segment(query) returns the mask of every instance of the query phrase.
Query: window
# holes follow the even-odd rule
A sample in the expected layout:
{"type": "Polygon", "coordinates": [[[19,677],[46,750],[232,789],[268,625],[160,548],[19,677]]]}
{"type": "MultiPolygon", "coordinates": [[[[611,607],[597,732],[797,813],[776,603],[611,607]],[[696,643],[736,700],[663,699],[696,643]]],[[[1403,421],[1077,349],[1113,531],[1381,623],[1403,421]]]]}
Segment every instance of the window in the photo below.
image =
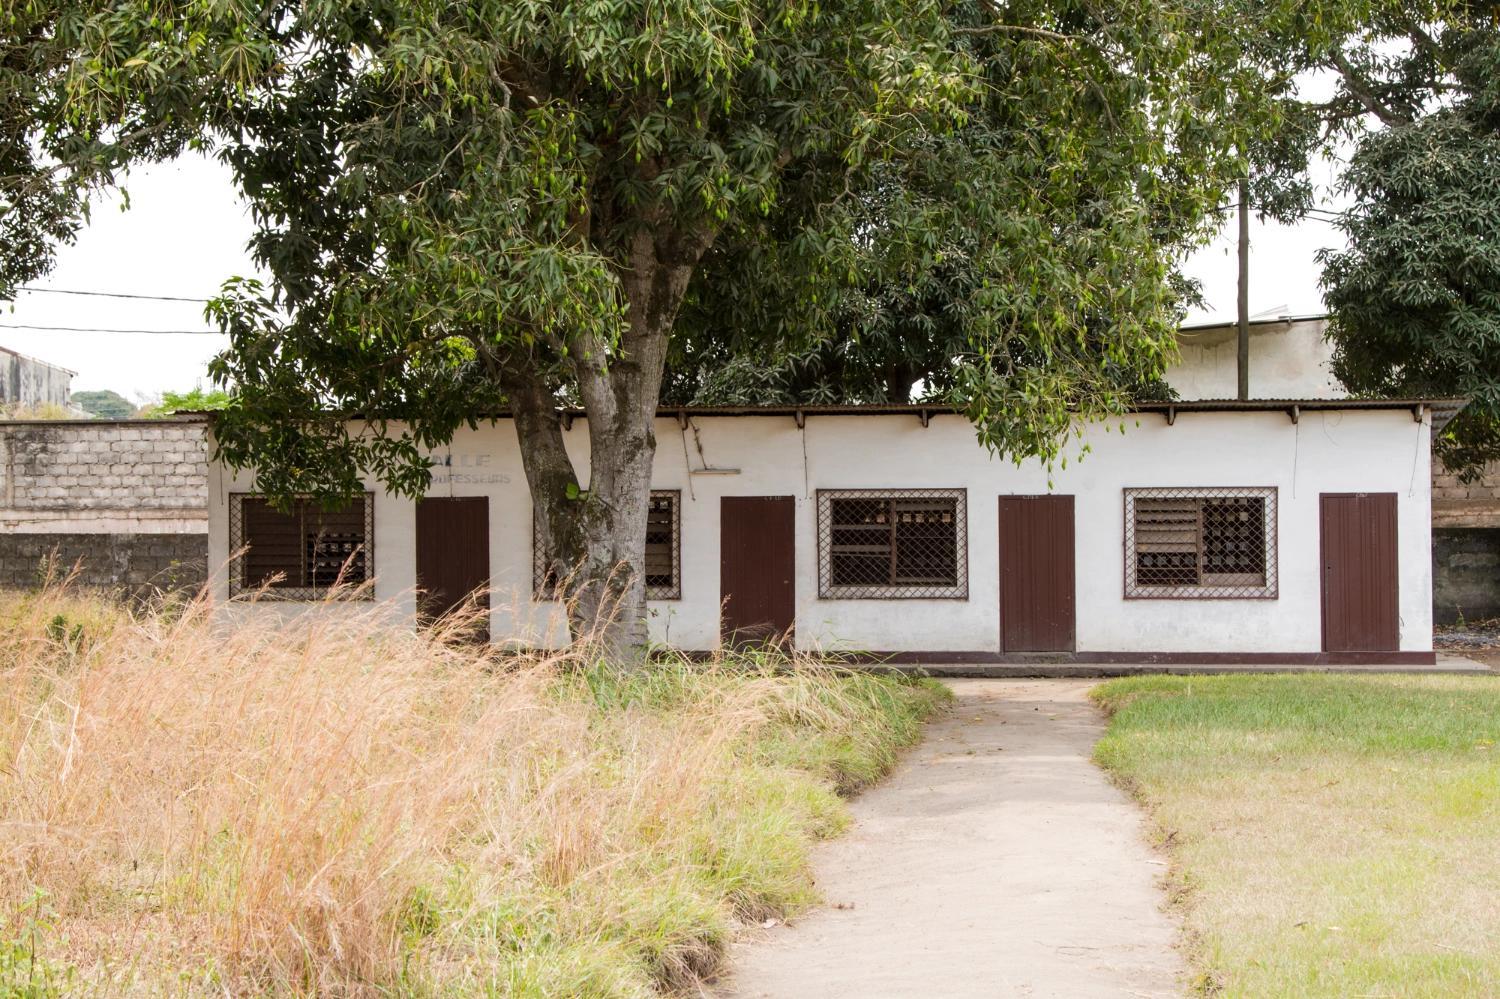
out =
{"type": "MultiPolygon", "coordinates": [[[[680,557],[680,490],[659,490],[650,492],[648,512],[644,567],[647,600],[681,600],[680,557]]],[[[547,571],[537,521],[533,518],[533,587],[536,600],[557,600],[558,579],[547,571]]]]}
{"type": "MultiPolygon", "coordinates": [[[[337,583],[357,588],[373,579],[373,494],[365,493],[341,510],[325,511],[311,500],[298,500],[286,514],[273,508],[264,497],[232,493],[230,507],[230,551],[242,553],[231,573],[231,596],[265,589],[267,596],[290,600],[319,600],[337,583]]],[[[374,599],[369,586],[356,592],[361,599],[374,599]]]]}
{"type": "Polygon", "coordinates": [[[647,599],[672,600],[681,599],[680,568],[679,491],[652,491],[649,502],[644,566],[647,599]]]}
{"type": "Polygon", "coordinates": [[[966,491],[960,489],[925,490],[822,490],[818,491],[820,597],[826,599],[938,598],[967,599],[966,491]]]}
{"type": "Polygon", "coordinates": [[[1211,489],[1125,489],[1126,597],[1131,598],[1273,598],[1277,597],[1276,489],[1257,487],[1211,489]]]}

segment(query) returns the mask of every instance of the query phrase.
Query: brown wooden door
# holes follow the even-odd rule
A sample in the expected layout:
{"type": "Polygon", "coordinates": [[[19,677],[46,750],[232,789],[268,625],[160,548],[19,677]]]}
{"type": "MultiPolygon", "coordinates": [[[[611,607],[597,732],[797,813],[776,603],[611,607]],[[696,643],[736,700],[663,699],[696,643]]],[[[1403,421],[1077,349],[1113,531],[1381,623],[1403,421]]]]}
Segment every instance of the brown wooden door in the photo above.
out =
{"type": "MultiPolygon", "coordinates": [[[[430,623],[457,607],[476,591],[482,591],[477,601],[480,607],[489,608],[489,501],[487,497],[434,497],[419,500],[416,512],[416,561],[419,621],[430,623]]],[[[488,622],[483,620],[475,629],[475,638],[488,641],[488,622]]]]}
{"type": "Polygon", "coordinates": [[[1362,493],[1354,494],[1324,494],[1320,497],[1322,584],[1323,649],[1330,652],[1393,651],[1399,649],[1399,630],[1397,528],[1397,496],[1393,493],[1362,493]]]}
{"type": "Polygon", "coordinates": [[[736,645],[785,641],[790,643],[795,621],[795,501],[793,497],[721,497],[721,631],[725,644],[736,645]]]}
{"type": "Polygon", "coordinates": [[[1068,495],[1046,495],[1038,496],[1002,496],[999,500],[999,547],[1001,651],[1034,652],[1073,651],[1075,644],[1075,583],[1074,496],[1068,495]]]}

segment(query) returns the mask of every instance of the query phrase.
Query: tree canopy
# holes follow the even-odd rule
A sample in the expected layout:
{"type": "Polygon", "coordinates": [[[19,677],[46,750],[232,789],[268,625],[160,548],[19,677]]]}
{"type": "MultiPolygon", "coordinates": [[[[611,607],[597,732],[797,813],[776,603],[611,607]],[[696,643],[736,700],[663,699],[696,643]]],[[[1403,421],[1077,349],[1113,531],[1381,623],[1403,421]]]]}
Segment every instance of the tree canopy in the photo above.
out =
{"type": "Polygon", "coordinates": [[[133,162],[171,157],[194,139],[203,104],[217,102],[220,89],[243,79],[234,46],[208,43],[226,38],[209,5],[113,4],[93,0],[65,3],[42,0],[8,0],[0,5],[0,299],[12,299],[15,288],[50,271],[58,244],[72,240],[87,217],[90,194],[117,181],[119,172],[133,162]]]}
{"type": "Polygon", "coordinates": [[[211,370],[236,396],[215,427],[220,456],[257,469],[259,487],[275,496],[346,497],[367,472],[394,490],[419,495],[430,479],[424,452],[492,412],[514,415],[547,562],[560,572],[580,562],[584,613],[615,601],[632,628],[644,607],[639,569],[654,436],[652,418],[663,393],[700,393],[737,358],[816,359],[823,379],[894,397],[921,378],[929,392],[965,408],[985,443],[1007,457],[1056,457],[1078,419],[1119,413],[1171,358],[1181,298],[1174,267],[1252,155],[1288,124],[1287,79],[1255,39],[1330,36],[1357,18],[1356,5],[1153,0],[1103,8],[1085,0],[500,0],[207,4],[163,1],[140,7],[84,3],[45,26],[46,67],[26,99],[44,112],[31,138],[52,157],[90,169],[192,140],[229,162],[259,224],[252,248],[272,283],[233,282],[212,308],[232,342],[211,370]],[[564,447],[556,408],[568,401],[588,414],[589,463],[586,483],[564,447]]]}
{"type": "Polygon", "coordinates": [[[46,84],[57,76],[60,51],[43,43],[53,18],[38,10],[7,3],[0,10],[0,299],[11,299],[17,286],[48,272],[56,246],[75,235],[86,202],[80,195],[80,186],[69,183],[70,175],[56,168],[38,146],[37,138],[52,108],[48,107],[46,84]]]}
{"type": "Polygon", "coordinates": [[[1344,82],[1382,126],[1362,138],[1343,178],[1355,203],[1339,223],[1349,242],[1348,249],[1325,255],[1323,279],[1332,320],[1336,375],[1353,390],[1373,395],[1462,396],[1471,401],[1436,444],[1450,466],[1475,475],[1485,462],[1500,458],[1500,32],[1493,21],[1461,9],[1437,27],[1411,25],[1403,46],[1350,63],[1344,82]]]}

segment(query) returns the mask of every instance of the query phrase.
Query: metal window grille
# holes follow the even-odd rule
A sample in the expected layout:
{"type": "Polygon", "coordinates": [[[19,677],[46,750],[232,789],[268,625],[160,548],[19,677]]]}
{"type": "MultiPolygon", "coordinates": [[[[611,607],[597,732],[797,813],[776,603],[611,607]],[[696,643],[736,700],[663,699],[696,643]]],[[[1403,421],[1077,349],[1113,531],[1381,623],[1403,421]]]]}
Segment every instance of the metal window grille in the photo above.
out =
{"type": "MultiPolygon", "coordinates": [[[[644,568],[647,600],[681,600],[681,565],[680,490],[652,490],[649,500],[644,568]]],[[[535,600],[555,600],[559,598],[557,576],[549,568],[541,539],[539,522],[533,513],[533,589],[535,600]]]]}
{"type": "Polygon", "coordinates": [[[819,596],[824,599],[968,599],[966,491],[959,489],[867,490],[818,490],[819,596]]]}
{"type": "Polygon", "coordinates": [[[236,492],[230,495],[229,514],[230,552],[241,553],[230,571],[230,597],[259,592],[263,599],[297,600],[322,600],[337,583],[356,588],[350,594],[359,599],[374,600],[372,589],[361,585],[373,579],[373,493],[364,493],[343,509],[326,512],[309,499],[297,499],[289,513],[274,509],[264,497],[236,492]]]}
{"type": "Polygon", "coordinates": [[[680,570],[680,491],[652,491],[649,503],[644,565],[646,592],[647,599],[672,600],[681,599],[680,570]]]}
{"type": "Polygon", "coordinates": [[[1125,597],[1130,598],[1228,598],[1273,599],[1278,596],[1276,488],[1270,487],[1231,487],[1223,488],[1146,488],[1125,490],[1125,597]]]}

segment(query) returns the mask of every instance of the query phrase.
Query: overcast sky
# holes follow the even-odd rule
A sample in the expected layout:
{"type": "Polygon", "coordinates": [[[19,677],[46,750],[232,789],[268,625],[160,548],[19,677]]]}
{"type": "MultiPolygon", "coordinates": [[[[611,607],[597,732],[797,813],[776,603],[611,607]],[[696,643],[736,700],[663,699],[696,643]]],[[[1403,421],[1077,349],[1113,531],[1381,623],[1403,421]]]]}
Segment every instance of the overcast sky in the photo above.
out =
{"type": "MultiPolygon", "coordinates": [[[[131,207],[122,213],[118,197],[100,205],[75,244],[61,249],[55,270],[35,287],[71,291],[99,291],[195,298],[209,297],[230,276],[255,274],[245,248],[252,224],[223,166],[198,156],[135,171],[127,181],[131,207]]],[[[226,342],[204,318],[201,304],[22,292],[13,305],[0,304],[0,345],[77,371],[73,390],[115,389],[133,400],[207,384],[206,363],[226,342]],[[77,332],[15,328],[20,324],[117,329],[198,330],[210,335],[77,332]]],[[[1324,246],[1343,244],[1338,232],[1325,222],[1311,221],[1293,228],[1252,222],[1250,310],[1252,314],[1314,313],[1322,310],[1315,253],[1324,246]]],[[[1237,270],[1232,226],[1188,262],[1188,274],[1202,282],[1208,308],[1189,315],[1188,322],[1234,318],[1237,270]]]]}

